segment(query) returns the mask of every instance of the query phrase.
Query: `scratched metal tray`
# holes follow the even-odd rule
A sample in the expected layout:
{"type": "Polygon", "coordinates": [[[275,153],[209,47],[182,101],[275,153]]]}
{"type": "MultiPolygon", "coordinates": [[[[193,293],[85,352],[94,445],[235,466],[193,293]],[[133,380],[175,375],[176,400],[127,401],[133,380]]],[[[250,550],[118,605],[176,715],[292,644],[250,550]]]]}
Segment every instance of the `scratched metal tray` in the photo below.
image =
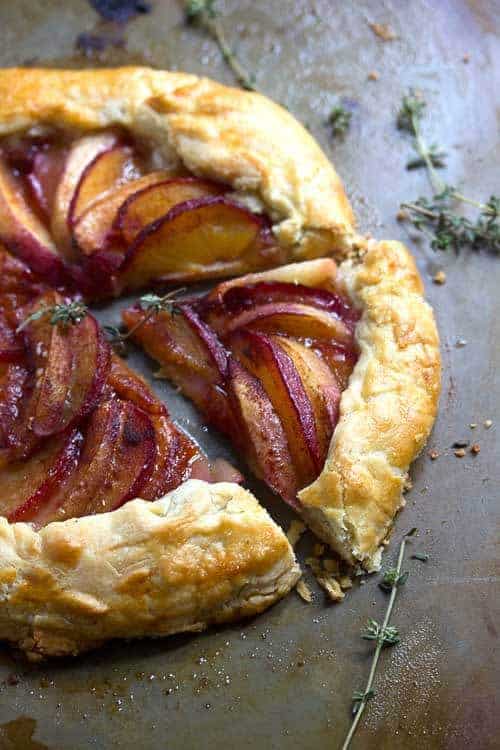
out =
{"type": "MultiPolygon", "coordinates": [[[[441,327],[445,371],[440,416],[429,445],[443,453],[434,463],[425,453],[413,468],[413,485],[393,539],[415,525],[421,532],[414,546],[430,555],[427,563],[408,561],[410,577],[398,600],[395,620],[402,634],[402,644],[383,655],[374,697],[354,745],[375,750],[466,748],[486,750],[500,747],[499,711],[492,708],[499,687],[500,651],[496,646],[499,615],[498,512],[500,399],[499,261],[486,255],[437,255],[409,238],[441,327]],[[450,447],[455,440],[471,438],[470,421],[479,423],[473,438],[482,446],[479,456],[456,459],[450,447]],[[447,283],[439,288],[430,282],[438,267],[446,271],[447,283]],[[496,424],[487,432],[481,424],[489,417],[496,424]]],[[[341,606],[328,606],[315,584],[315,602],[308,606],[293,594],[256,620],[199,635],[110,646],[78,659],[33,668],[0,649],[0,750],[79,750],[87,747],[155,750],[223,747],[312,750],[339,747],[350,720],[351,693],[366,679],[371,649],[358,635],[367,617],[380,617],[386,600],[373,577],[353,589],[341,606]]],[[[475,198],[498,192],[499,9],[497,0],[428,0],[343,3],[338,0],[229,0],[220,4],[227,33],[264,92],[281,102],[306,123],[333,159],[347,186],[362,228],[381,237],[409,239],[394,217],[400,202],[428,191],[424,173],[404,171],[410,144],[394,127],[394,118],[403,92],[411,85],[422,89],[431,105],[425,128],[449,151],[447,179],[466,186],[475,198]],[[345,140],[333,143],[324,121],[338,95],[353,113],[351,129],[345,140]],[[386,43],[374,34],[368,22],[389,23],[399,38],[386,43]],[[378,80],[367,79],[371,70],[379,74],[378,80]]],[[[85,0],[15,1],[0,3],[0,64],[111,65],[136,62],[206,74],[228,83],[233,81],[211,40],[182,24],[181,2],[152,0],[152,13],[139,15],[120,27],[103,21],[85,0]]],[[[207,431],[191,407],[164,382],[153,380],[155,389],[165,398],[174,417],[212,454],[235,459],[226,443],[207,431]]],[[[280,524],[287,525],[292,515],[257,484],[250,484],[280,524]]],[[[137,352],[130,362],[152,380],[153,364],[137,352]]],[[[116,322],[122,301],[99,315],[116,322]]],[[[308,539],[299,546],[299,557],[305,557],[308,539]]],[[[385,556],[388,563],[395,555],[394,544],[385,556]]]]}

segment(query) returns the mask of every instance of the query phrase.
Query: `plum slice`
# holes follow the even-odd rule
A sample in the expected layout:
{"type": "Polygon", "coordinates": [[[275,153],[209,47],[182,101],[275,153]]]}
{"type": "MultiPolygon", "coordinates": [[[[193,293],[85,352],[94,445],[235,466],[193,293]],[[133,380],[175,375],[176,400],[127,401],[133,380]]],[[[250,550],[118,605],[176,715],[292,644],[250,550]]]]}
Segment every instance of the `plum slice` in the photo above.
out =
{"type": "Polygon", "coordinates": [[[316,340],[312,342],[311,347],[326,363],[335,376],[335,377],[342,391],[347,387],[349,378],[359,357],[356,346],[343,346],[335,342],[321,341],[316,340]]]}
{"type": "Polygon", "coordinates": [[[272,338],[262,333],[248,330],[238,330],[231,334],[228,341],[232,354],[253,375],[259,379],[283,425],[294,466],[296,470],[299,489],[315,479],[323,467],[313,407],[292,359],[272,338]]]}
{"type": "Polygon", "coordinates": [[[11,363],[7,365],[2,365],[0,380],[0,467],[10,456],[10,449],[13,443],[15,432],[14,428],[22,411],[22,400],[25,395],[29,378],[29,371],[24,365],[11,363]]]}
{"type": "Polygon", "coordinates": [[[67,156],[67,149],[62,146],[56,146],[50,143],[48,147],[37,152],[34,157],[31,169],[26,176],[27,181],[42,217],[49,222],[53,209],[55,196],[57,192],[57,187],[61,178],[67,156]]]}
{"type": "Polygon", "coordinates": [[[78,459],[81,441],[81,434],[76,430],[70,430],[47,441],[28,459],[12,463],[3,468],[1,473],[2,495],[0,506],[0,514],[7,517],[10,522],[27,521],[34,519],[43,506],[58,489],[62,481],[73,469],[78,459]]]}
{"type": "Polygon", "coordinates": [[[22,187],[11,174],[4,162],[0,158],[0,240],[12,253],[20,258],[34,271],[49,283],[56,286],[64,282],[67,277],[63,262],[51,237],[46,229],[29,205],[23,193],[22,187]]]}
{"type": "Polygon", "coordinates": [[[87,426],[78,463],[66,480],[60,485],[59,490],[43,507],[37,515],[37,524],[43,525],[50,521],[111,511],[138,495],[150,476],[155,462],[155,433],[149,416],[133,404],[113,398],[101,402],[92,414],[87,426]]]}
{"type": "Polygon", "coordinates": [[[128,251],[123,268],[123,285],[129,288],[140,288],[151,282],[189,278],[195,273],[206,273],[210,270],[235,269],[235,263],[254,248],[265,225],[264,220],[247,209],[222,196],[201,198],[176,205],[167,214],[148,225],[140,232],[128,251]]]}
{"type": "Polygon", "coordinates": [[[283,426],[269,398],[260,381],[249,373],[238,361],[231,358],[229,364],[229,380],[228,389],[235,412],[238,416],[238,428],[232,436],[237,447],[242,451],[255,474],[264,480],[273,490],[294,507],[298,506],[296,497],[298,488],[287,439],[283,426]]]}
{"type": "Polygon", "coordinates": [[[107,383],[122,400],[130,401],[149,414],[154,415],[166,415],[167,411],[165,405],[154,395],[149,386],[143,378],[135,372],[131,370],[121,358],[112,352],[111,359],[111,364],[107,379],[107,383]]]}
{"type": "MultiPolygon", "coordinates": [[[[31,397],[32,405],[29,428],[35,435],[42,437],[58,433],[79,419],[84,419],[96,405],[103,390],[109,368],[110,351],[96,320],[88,313],[80,322],[68,325],[58,324],[52,325],[48,315],[30,322],[25,329],[26,347],[36,373],[35,386],[31,397]]],[[[44,306],[50,307],[63,300],[61,296],[53,292],[37,299],[36,308],[44,306]]]]}
{"type": "Polygon", "coordinates": [[[29,267],[22,261],[1,248],[0,249],[0,293],[2,296],[2,307],[16,308],[47,290],[46,284],[39,280],[29,267]],[[9,300],[5,296],[8,295],[14,295],[16,299],[13,305],[8,304],[9,300]]]}
{"type": "Polygon", "coordinates": [[[80,181],[87,168],[98,155],[113,148],[117,142],[116,136],[112,133],[101,133],[85,136],[76,140],[72,145],[66,159],[65,166],[60,179],[54,199],[51,221],[51,232],[58,249],[67,260],[74,260],[76,256],[71,237],[71,210],[80,181]]]}
{"type": "Polygon", "coordinates": [[[96,157],[85,168],[74,192],[69,211],[70,228],[74,225],[86,210],[97,200],[110,191],[118,188],[121,184],[135,180],[140,176],[138,167],[134,160],[131,148],[123,145],[119,145],[98,153],[96,157]]]}
{"type": "Polygon", "coordinates": [[[250,328],[271,333],[279,333],[305,339],[335,340],[344,343],[350,343],[352,339],[352,330],[341,320],[335,315],[306,305],[284,302],[270,303],[246,310],[232,318],[228,318],[224,325],[223,334],[227,335],[233,331],[243,328],[250,328]]]}
{"type": "Polygon", "coordinates": [[[292,339],[281,336],[275,336],[272,340],[288,354],[293,361],[313,409],[320,448],[322,463],[326,459],[332,435],[338,420],[341,391],[334,374],[325,362],[311,349],[292,339]]]}
{"type": "Polygon", "coordinates": [[[141,230],[154,221],[162,217],[175,206],[190,200],[211,196],[220,195],[225,188],[212,182],[191,177],[180,177],[149,186],[132,194],[122,205],[116,217],[115,228],[122,233],[125,242],[129,244],[133,242],[141,230]]]}
{"type": "Polygon", "coordinates": [[[24,347],[22,342],[16,334],[15,329],[9,321],[4,310],[0,307],[0,362],[14,362],[22,360],[24,353],[24,347]]]}

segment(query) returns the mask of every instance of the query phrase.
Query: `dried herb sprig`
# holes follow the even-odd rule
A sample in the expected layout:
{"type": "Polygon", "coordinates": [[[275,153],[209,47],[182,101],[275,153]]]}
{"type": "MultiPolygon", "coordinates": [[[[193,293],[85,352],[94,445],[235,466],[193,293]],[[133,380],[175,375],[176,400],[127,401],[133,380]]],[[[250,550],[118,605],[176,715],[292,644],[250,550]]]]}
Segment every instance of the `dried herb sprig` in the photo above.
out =
{"type": "Polygon", "coordinates": [[[421,133],[421,121],[427,104],[421,96],[411,93],[403,98],[402,105],[397,118],[397,125],[399,129],[410,133],[414,139],[413,146],[419,156],[407,163],[408,170],[425,166],[434,194],[431,199],[420,197],[415,201],[401,204],[402,216],[412,223],[416,230],[423,233],[430,239],[432,249],[445,250],[452,248],[457,252],[463,249],[477,250],[484,247],[495,253],[500,253],[500,198],[492,195],[486,203],[477,202],[465,196],[454,187],[445,183],[439,176],[436,170],[445,167],[446,153],[435,144],[428,146],[421,133]],[[479,211],[474,220],[456,212],[456,208],[460,203],[474,206],[479,211]]]}
{"type": "Polygon", "coordinates": [[[51,315],[49,321],[51,325],[61,325],[66,327],[72,325],[80,323],[87,315],[88,309],[84,303],[78,300],[73,300],[67,303],[62,303],[51,306],[41,306],[24,319],[20,325],[16,328],[16,333],[20,332],[32,322],[38,320],[47,315],[51,315]]]}
{"type": "Polygon", "coordinates": [[[184,288],[168,291],[163,297],[150,293],[143,295],[139,300],[139,304],[144,314],[129,330],[122,332],[118,327],[107,325],[103,327],[110,344],[124,353],[126,342],[130,337],[152,317],[161,312],[168,312],[174,315],[180,311],[177,302],[177,296],[187,290],[184,288]]]}
{"type": "Polygon", "coordinates": [[[343,136],[348,130],[351,123],[352,113],[346,109],[341,104],[337,104],[331,111],[328,117],[328,125],[330,126],[332,135],[335,137],[343,136]]]}
{"type": "Polygon", "coordinates": [[[381,625],[376,620],[369,620],[366,629],[362,634],[362,638],[376,641],[376,646],[369,674],[364,690],[353,692],[353,719],[348,733],[342,746],[342,750],[348,750],[367,704],[376,695],[373,686],[380,655],[384,646],[393,646],[399,642],[399,634],[396,628],[389,624],[398,590],[405,583],[408,576],[402,572],[402,567],[407,539],[415,534],[416,529],[414,528],[403,537],[399,550],[396,567],[385,572],[383,580],[387,582],[387,588],[390,592],[389,601],[383,621],[381,625]]]}
{"type": "Polygon", "coordinates": [[[215,7],[216,0],[187,0],[185,7],[185,16],[188,23],[196,23],[210,34],[217,44],[224,59],[233,72],[238,82],[242,88],[253,91],[257,90],[255,83],[255,76],[248,72],[236,56],[225,35],[223,28],[219,19],[219,13],[215,7]]]}

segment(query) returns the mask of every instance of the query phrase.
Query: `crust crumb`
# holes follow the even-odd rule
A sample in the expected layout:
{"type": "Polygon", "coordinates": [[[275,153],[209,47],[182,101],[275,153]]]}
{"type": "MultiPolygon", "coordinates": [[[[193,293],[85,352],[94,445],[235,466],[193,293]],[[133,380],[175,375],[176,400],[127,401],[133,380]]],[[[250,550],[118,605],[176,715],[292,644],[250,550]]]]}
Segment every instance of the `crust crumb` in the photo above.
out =
{"type": "Polygon", "coordinates": [[[438,270],[432,279],[434,283],[440,285],[444,285],[446,281],[446,275],[444,271],[442,270],[438,270]]]}
{"type": "Polygon", "coordinates": [[[454,451],[454,455],[459,458],[463,458],[466,454],[466,452],[464,448],[460,448],[454,451]]]}
{"type": "Polygon", "coordinates": [[[311,603],[313,600],[313,595],[311,590],[304,578],[300,578],[295,588],[297,592],[301,599],[307,603],[311,603]]]}
{"type": "Polygon", "coordinates": [[[303,522],[296,520],[292,520],[286,533],[289,543],[294,548],[306,530],[306,526],[303,522]]]}
{"type": "Polygon", "coordinates": [[[376,36],[385,42],[393,41],[398,39],[398,35],[392,29],[389,24],[385,23],[369,23],[369,26],[376,36]]]}
{"type": "Polygon", "coordinates": [[[476,443],[472,445],[470,449],[470,452],[475,455],[479,454],[480,450],[480,445],[476,443]]]}
{"type": "Polygon", "coordinates": [[[441,454],[436,450],[431,450],[428,455],[431,459],[432,460],[436,460],[441,454]]]}
{"type": "Polygon", "coordinates": [[[373,70],[369,72],[367,76],[368,80],[372,81],[376,81],[379,80],[380,76],[380,75],[377,71],[373,70]]]}

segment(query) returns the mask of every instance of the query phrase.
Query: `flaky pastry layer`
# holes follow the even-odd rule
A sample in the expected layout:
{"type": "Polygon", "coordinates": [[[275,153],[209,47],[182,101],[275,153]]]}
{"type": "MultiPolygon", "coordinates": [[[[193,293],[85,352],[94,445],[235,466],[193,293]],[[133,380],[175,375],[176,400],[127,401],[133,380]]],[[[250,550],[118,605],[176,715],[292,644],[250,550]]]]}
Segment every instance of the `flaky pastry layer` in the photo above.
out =
{"type": "Polygon", "coordinates": [[[286,110],[260,94],[227,87],[208,79],[184,73],[160,71],[142,67],[128,67],[112,69],[88,70],[61,70],[16,68],[0,70],[0,135],[18,132],[43,125],[89,131],[120,125],[155,148],[160,161],[158,165],[171,166],[181,163],[193,174],[228,183],[236,190],[250,197],[257,197],[275,224],[273,229],[281,245],[288,250],[285,262],[318,256],[336,248],[340,254],[344,249],[343,239],[352,232],[354,218],[340,179],[314,139],[286,110]]]}
{"type": "Polygon", "coordinates": [[[232,483],[208,484],[198,480],[190,480],[155,503],[136,499],[113,512],[53,523],[37,532],[27,523],[10,524],[0,517],[0,637],[19,647],[32,659],[77,654],[110,639],[168,635],[173,633],[202,631],[207,626],[257,614],[288,593],[301,575],[293,551],[284,534],[249,492],[232,483]]]}

